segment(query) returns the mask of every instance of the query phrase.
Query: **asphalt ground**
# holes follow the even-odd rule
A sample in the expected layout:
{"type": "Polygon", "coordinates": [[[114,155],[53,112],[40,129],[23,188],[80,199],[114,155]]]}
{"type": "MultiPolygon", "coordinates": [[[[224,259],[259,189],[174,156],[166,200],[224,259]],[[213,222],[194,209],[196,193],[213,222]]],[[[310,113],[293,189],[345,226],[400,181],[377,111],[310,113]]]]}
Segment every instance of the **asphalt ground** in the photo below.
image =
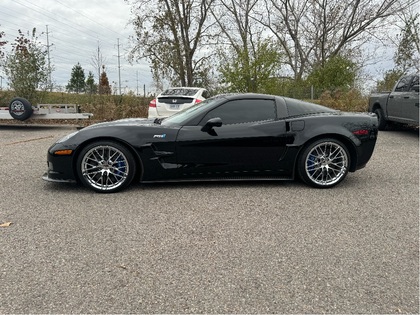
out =
{"type": "Polygon", "coordinates": [[[136,185],[121,193],[108,195],[98,194],[75,185],[44,182],[41,177],[46,169],[46,153],[49,146],[60,137],[72,131],[68,128],[0,126],[0,168],[2,176],[0,202],[0,224],[11,222],[10,226],[0,227],[0,313],[307,313],[374,314],[419,313],[419,131],[395,130],[380,133],[374,155],[365,169],[351,174],[336,188],[324,190],[310,188],[299,182],[250,182],[136,185]]]}

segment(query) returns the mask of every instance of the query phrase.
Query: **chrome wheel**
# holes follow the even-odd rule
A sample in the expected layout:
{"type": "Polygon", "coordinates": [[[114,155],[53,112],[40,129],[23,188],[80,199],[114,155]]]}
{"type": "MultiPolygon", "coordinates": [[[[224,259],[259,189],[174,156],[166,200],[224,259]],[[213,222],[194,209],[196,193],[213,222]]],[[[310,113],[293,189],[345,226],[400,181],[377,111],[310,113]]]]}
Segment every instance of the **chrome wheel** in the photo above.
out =
{"type": "Polygon", "coordinates": [[[113,192],[121,189],[129,184],[134,177],[135,167],[134,161],[130,153],[123,147],[116,143],[97,143],[89,146],[83,150],[79,158],[78,169],[80,178],[81,178],[85,185],[99,192],[113,192]]]}
{"type": "Polygon", "coordinates": [[[321,140],[314,143],[304,150],[301,163],[301,168],[299,171],[303,180],[313,186],[326,188],[334,186],[344,179],[348,172],[349,164],[349,154],[344,145],[337,141],[332,139],[327,140],[321,140]]]}

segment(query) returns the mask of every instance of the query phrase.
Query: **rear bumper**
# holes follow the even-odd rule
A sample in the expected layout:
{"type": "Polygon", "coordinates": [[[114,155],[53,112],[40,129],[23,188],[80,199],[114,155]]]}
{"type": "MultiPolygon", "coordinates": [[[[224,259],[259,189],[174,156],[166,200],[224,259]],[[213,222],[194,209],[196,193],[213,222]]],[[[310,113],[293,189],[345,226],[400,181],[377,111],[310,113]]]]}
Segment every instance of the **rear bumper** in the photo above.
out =
{"type": "Polygon", "coordinates": [[[359,138],[360,141],[361,139],[361,143],[357,148],[357,162],[353,171],[359,170],[365,167],[368,162],[371,158],[373,154],[377,139],[378,132],[379,131],[375,128],[370,131],[368,135],[359,138]]]}

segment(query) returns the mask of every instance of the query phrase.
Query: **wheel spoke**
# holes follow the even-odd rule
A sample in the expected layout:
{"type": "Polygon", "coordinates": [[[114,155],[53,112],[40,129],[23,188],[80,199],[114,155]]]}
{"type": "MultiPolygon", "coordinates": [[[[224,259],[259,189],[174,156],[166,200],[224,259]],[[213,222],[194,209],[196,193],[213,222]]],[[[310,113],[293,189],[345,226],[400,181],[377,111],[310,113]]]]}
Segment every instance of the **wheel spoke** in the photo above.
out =
{"type": "Polygon", "coordinates": [[[129,173],[129,169],[127,157],[118,149],[109,145],[102,145],[91,148],[84,156],[81,164],[83,177],[94,187],[100,190],[112,190],[123,184],[127,178],[129,173]]]}
{"type": "Polygon", "coordinates": [[[339,181],[347,173],[348,161],[347,154],[343,147],[337,143],[332,141],[325,142],[322,142],[316,145],[307,153],[305,167],[306,173],[310,180],[314,182],[315,184],[323,186],[331,185],[339,181]]]}

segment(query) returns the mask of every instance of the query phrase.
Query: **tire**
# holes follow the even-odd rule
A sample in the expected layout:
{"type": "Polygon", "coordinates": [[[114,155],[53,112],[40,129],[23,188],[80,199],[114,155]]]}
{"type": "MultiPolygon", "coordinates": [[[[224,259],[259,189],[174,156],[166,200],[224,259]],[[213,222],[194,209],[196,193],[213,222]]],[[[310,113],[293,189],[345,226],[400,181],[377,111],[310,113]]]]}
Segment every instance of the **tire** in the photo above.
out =
{"type": "Polygon", "coordinates": [[[386,129],[387,125],[387,121],[385,119],[383,112],[381,108],[376,108],[374,111],[378,118],[378,129],[382,131],[386,129]]]}
{"type": "Polygon", "coordinates": [[[27,119],[32,115],[33,111],[33,110],[32,106],[30,102],[24,98],[20,98],[18,97],[13,99],[12,99],[9,105],[9,113],[14,119],[18,120],[23,121],[27,119]]]}
{"type": "Polygon", "coordinates": [[[124,146],[118,143],[110,141],[101,141],[90,144],[83,149],[78,156],[76,168],[78,176],[83,185],[97,192],[104,193],[113,193],[121,190],[127,187],[132,181],[136,173],[136,164],[133,156],[129,150],[124,146]]]}
{"type": "Polygon", "coordinates": [[[338,184],[347,176],[350,163],[350,155],[346,146],[336,139],[328,138],[324,139],[320,139],[311,143],[304,148],[298,159],[298,172],[301,179],[307,184],[317,188],[329,188],[338,184]]]}

